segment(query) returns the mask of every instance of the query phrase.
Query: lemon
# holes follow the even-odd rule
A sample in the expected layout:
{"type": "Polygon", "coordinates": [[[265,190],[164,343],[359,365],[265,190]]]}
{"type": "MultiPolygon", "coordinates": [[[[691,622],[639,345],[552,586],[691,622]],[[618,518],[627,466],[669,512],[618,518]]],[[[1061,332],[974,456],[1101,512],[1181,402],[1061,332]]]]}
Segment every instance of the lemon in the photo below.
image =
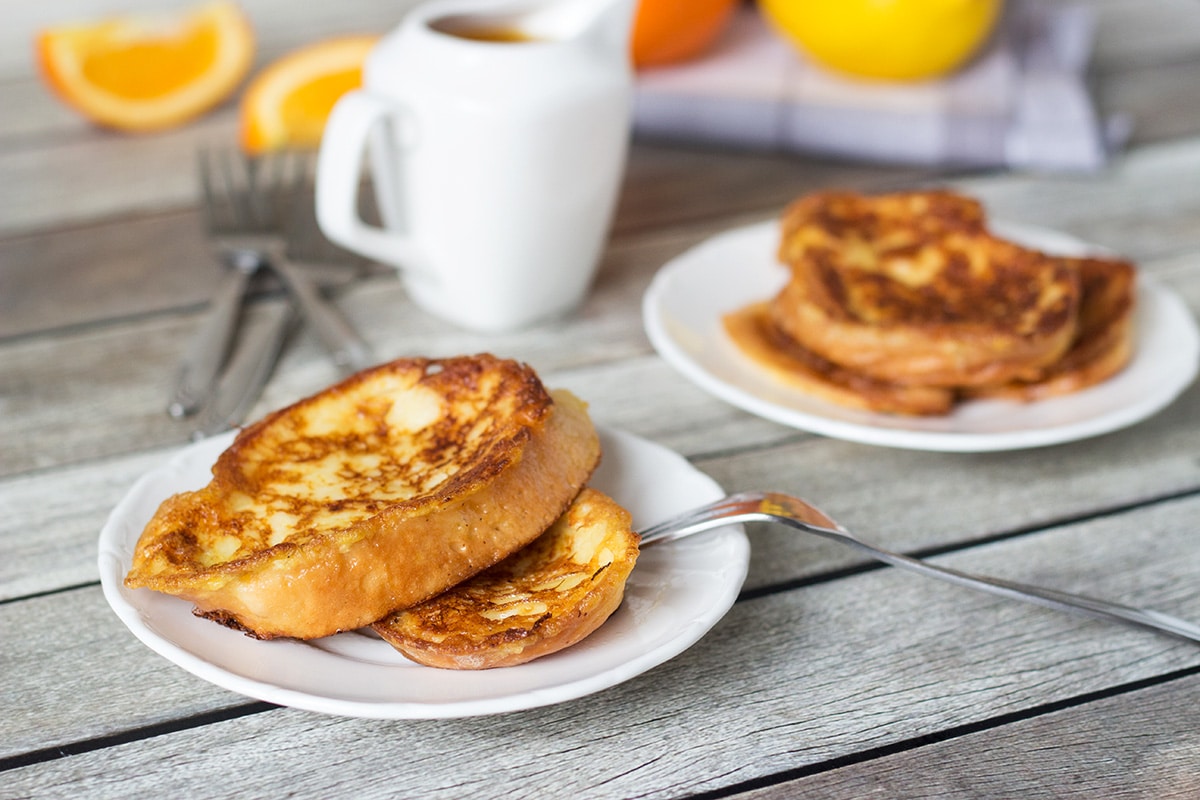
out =
{"type": "Polygon", "coordinates": [[[1003,0],[759,0],[759,7],[766,18],[783,36],[816,61],[834,70],[866,78],[910,81],[935,78],[950,73],[965,63],[987,40],[1000,14],[1003,0]]]}

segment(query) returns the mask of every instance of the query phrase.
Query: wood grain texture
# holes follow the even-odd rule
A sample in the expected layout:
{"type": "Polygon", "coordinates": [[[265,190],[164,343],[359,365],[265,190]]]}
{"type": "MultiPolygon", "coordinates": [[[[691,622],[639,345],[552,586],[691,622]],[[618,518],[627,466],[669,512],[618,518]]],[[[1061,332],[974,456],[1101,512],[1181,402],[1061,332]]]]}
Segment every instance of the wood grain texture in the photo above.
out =
{"type": "MultiPolygon", "coordinates": [[[[911,549],[934,547],[962,536],[981,538],[1196,490],[1200,485],[1200,467],[1193,456],[1200,444],[1200,393],[1192,389],[1166,411],[1133,428],[1091,440],[1028,452],[977,454],[910,453],[809,436],[747,415],[718,401],[682,379],[654,355],[619,353],[615,340],[584,330],[574,351],[577,357],[593,334],[607,342],[593,364],[567,365],[530,346],[510,352],[539,366],[548,384],[571,389],[588,400],[596,421],[642,435],[686,454],[730,491],[770,487],[812,499],[849,526],[890,546],[911,549]],[[954,512],[929,518],[930,507],[954,512]]],[[[34,381],[44,368],[45,395],[7,400],[1,463],[11,471],[0,489],[0,537],[6,551],[23,556],[0,569],[0,598],[77,583],[91,573],[90,544],[108,512],[136,477],[184,444],[187,428],[166,417],[161,407],[166,388],[153,368],[153,353],[139,351],[118,370],[102,358],[112,344],[88,334],[59,356],[43,341],[28,343],[24,362],[9,361],[13,372],[34,381]],[[25,535],[30,525],[53,532],[54,544],[25,535]],[[87,417],[87,426],[65,422],[87,417]]],[[[259,405],[260,412],[289,402],[335,377],[314,341],[297,342],[259,405]]],[[[793,551],[788,534],[763,533],[780,541],[769,557],[756,557],[751,586],[795,579],[831,563],[813,564],[793,551]]],[[[153,329],[140,326],[137,341],[162,342],[162,324],[153,329]]],[[[467,352],[453,340],[441,343],[446,352],[467,352]]],[[[840,551],[834,566],[854,561],[840,551]]]]}
{"type": "MultiPolygon", "coordinates": [[[[96,539],[107,515],[136,479],[183,447],[189,431],[163,413],[167,385],[219,272],[201,238],[191,163],[196,145],[231,140],[236,98],[192,126],[143,138],[96,131],[45,94],[26,57],[29,32],[51,20],[112,10],[112,0],[67,0],[10,10],[0,48],[0,358],[0,793],[5,797],[569,797],[1060,798],[1188,798],[1198,795],[1200,650],[1185,643],[986,596],[879,566],[840,546],[769,525],[751,525],[751,563],[743,597],[706,637],[678,657],[628,682],[573,702],[501,716],[446,721],[373,721],[330,717],[261,704],[193,677],[139,643],[108,608],[97,581],[96,539]]],[[[642,294],[662,264],[720,231],[773,218],[790,198],[817,188],[950,185],[981,197],[995,217],[1061,230],[1124,254],[1200,310],[1200,108],[1193,100],[1200,73],[1200,6],[1190,0],[1089,0],[1099,25],[1092,75],[1101,112],[1133,115],[1132,147],[1101,174],[1077,176],[911,170],[635,142],[614,227],[592,294],[572,316],[503,336],[462,332],[414,308],[396,275],[381,268],[335,293],[335,301],[382,358],[491,351],[529,361],[551,386],[566,386],[587,400],[596,421],[668,445],[730,490],[773,487],[807,497],[866,538],[956,567],[1110,598],[1200,620],[1195,522],[1200,502],[1200,390],[1193,386],[1166,410],[1133,427],[1096,438],[1026,452],[962,454],[892,450],[825,438],[753,417],[704,393],[655,355],[641,327],[642,294]]],[[[319,33],[386,28],[400,7],[360,0],[306,7],[278,0],[244,0],[261,29],[260,63],[319,33]]],[[[262,414],[328,385],[338,374],[312,335],[297,333],[253,413],[262,414]]],[[[282,298],[271,284],[261,286],[245,317],[254,326],[282,298]]],[[[184,5],[130,0],[125,9],[184,5]]]]}
{"type": "MultiPolygon", "coordinates": [[[[681,656],[627,684],[574,702],[497,717],[403,723],[338,719],[294,711],[276,711],[152,738],[136,747],[107,749],[12,771],[15,790],[102,795],[110,774],[128,776],[120,791],[133,796],[153,788],[216,797],[237,789],[252,797],[265,793],[281,773],[291,776],[291,791],[307,796],[388,786],[446,798],[485,785],[490,796],[518,795],[532,785],[549,793],[624,798],[636,792],[662,798],[739,784],[859,752],[909,742],[925,735],[1199,666],[1195,646],[936,584],[887,568],[852,577],[742,602],[707,637],[681,656]],[[269,766],[235,757],[254,741],[254,753],[270,753],[269,766]],[[355,766],[353,779],[335,766],[342,758],[355,766]],[[341,754],[326,762],[316,753],[341,754]]],[[[18,645],[3,655],[14,702],[31,704],[31,712],[7,723],[6,748],[19,749],[56,740],[66,731],[116,729],[145,722],[148,711],[170,695],[182,714],[229,703],[227,693],[202,688],[119,634],[102,617],[92,589],[30,603],[61,622],[55,630],[81,636],[88,647],[46,659],[58,642],[24,634],[37,621],[0,610],[18,645]],[[49,678],[86,686],[90,676],[110,687],[103,697],[80,697],[72,708],[40,696],[49,678]],[[37,677],[32,666],[44,660],[53,674],[37,677]],[[130,678],[115,685],[107,675],[118,669],[130,678]]],[[[1175,578],[1174,562],[1193,552],[1188,526],[1200,505],[1195,499],[988,546],[939,559],[950,566],[1037,579],[1194,616],[1200,613],[1200,591],[1192,581],[1175,578]]]]}
{"type": "MultiPolygon", "coordinates": [[[[977,455],[907,453],[808,436],[744,415],[680,381],[669,368],[650,358],[546,375],[550,385],[567,387],[587,398],[598,422],[648,437],[682,452],[730,491],[765,488],[788,491],[810,499],[852,529],[887,546],[907,550],[935,548],[966,539],[982,539],[1151,502],[1159,498],[1200,489],[1200,466],[1196,464],[1198,393],[1192,392],[1165,413],[1131,430],[1089,441],[1039,451],[977,455]],[[664,405],[676,412],[667,418],[648,411],[664,405]]],[[[167,443],[152,451],[135,451],[124,457],[110,456],[67,469],[0,480],[0,546],[14,558],[0,568],[0,600],[95,580],[94,540],[109,511],[143,472],[161,465],[180,444],[167,443]],[[28,537],[30,527],[51,532],[49,536],[28,537]]],[[[757,526],[748,587],[768,586],[862,563],[862,559],[832,544],[810,542],[782,529],[757,526]]],[[[116,442],[98,441],[92,448],[116,453],[116,442]]],[[[78,432],[69,439],[78,448],[88,444],[78,432]]],[[[173,426],[156,408],[151,415],[173,426]]]]}
{"type": "Polygon", "coordinates": [[[1200,191],[1179,178],[1200,166],[1200,143],[1190,138],[1141,148],[1116,160],[1102,180],[1084,178],[1020,176],[998,179],[985,177],[957,180],[954,185],[981,198],[993,217],[1059,230],[1142,262],[1200,247],[1200,228],[1194,223],[1200,211],[1200,191]]]}
{"type": "MultiPolygon", "coordinates": [[[[1096,40],[1092,64],[1095,71],[1104,76],[1120,71],[1139,68],[1149,64],[1194,60],[1200,49],[1200,8],[1188,0],[1157,0],[1151,5],[1125,2],[1121,0],[1087,0],[1083,5],[1096,13],[1096,40]]],[[[1076,5],[1075,0],[1052,0],[1059,5],[1076,5]]]]}
{"type": "MultiPolygon", "coordinates": [[[[29,341],[18,337],[0,352],[0,403],[7,411],[0,419],[0,473],[12,474],[35,465],[47,466],[102,454],[105,441],[125,436],[122,451],[186,440],[187,432],[161,414],[162,398],[178,357],[201,312],[158,316],[171,308],[170,276],[136,281],[126,274],[141,295],[137,301],[111,300],[136,305],[146,317],[118,318],[101,330],[68,328],[29,341]],[[54,434],[64,419],[94,419],[80,442],[77,429],[69,429],[70,441],[55,445],[54,434]],[[125,354],[118,363],[102,357],[105,351],[125,354]],[[19,385],[4,375],[22,375],[19,385]]],[[[607,252],[592,294],[574,317],[510,334],[490,336],[459,331],[413,307],[398,280],[379,277],[340,293],[338,303],[383,359],[407,353],[438,355],[490,350],[526,360],[542,371],[646,355],[651,351],[641,330],[640,299],[655,271],[667,260],[714,233],[764,216],[745,211],[717,220],[691,221],[617,236],[607,252]]],[[[1200,167],[1200,141],[1150,147],[1122,160],[1104,184],[1013,176],[958,181],[953,184],[983,198],[996,217],[1060,228],[1137,259],[1153,273],[1157,257],[1169,257],[1170,274],[1163,277],[1196,308],[1200,308],[1200,271],[1187,270],[1179,256],[1200,250],[1200,231],[1192,221],[1200,215],[1200,189],[1190,176],[1200,167]]],[[[320,389],[337,375],[305,333],[285,359],[260,409],[278,406],[320,389]]],[[[54,284],[32,282],[39,268],[30,265],[21,285],[25,320],[39,320],[54,312],[54,284]]],[[[118,240],[107,258],[116,276],[97,280],[94,291],[104,297],[124,298],[121,253],[129,251],[118,240]]],[[[88,240],[65,238],[64,252],[80,252],[88,240]]],[[[127,268],[136,276],[153,269],[141,258],[127,268]]],[[[163,215],[163,223],[182,224],[179,216],[163,215]]],[[[153,224],[148,231],[170,239],[153,224]]],[[[183,226],[177,240],[188,242],[183,226]]]]}
{"type": "Polygon", "coordinates": [[[1191,674],[1164,684],[1100,699],[1080,707],[1071,707],[999,727],[964,734],[895,755],[886,755],[812,776],[779,783],[739,795],[746,800],[821,798],[826,800],[905,797],[914,800],[957,800],[961,798],[1020,797],[1029,800],[1089,800],[1102,795],[1107,800],[1190,800],[1200,795],[1198,718],[1193,711],[1200,703],[1200,678],[1191,674]],[[1038,742],[1031,754],[1030,742],[1038,742]]]}

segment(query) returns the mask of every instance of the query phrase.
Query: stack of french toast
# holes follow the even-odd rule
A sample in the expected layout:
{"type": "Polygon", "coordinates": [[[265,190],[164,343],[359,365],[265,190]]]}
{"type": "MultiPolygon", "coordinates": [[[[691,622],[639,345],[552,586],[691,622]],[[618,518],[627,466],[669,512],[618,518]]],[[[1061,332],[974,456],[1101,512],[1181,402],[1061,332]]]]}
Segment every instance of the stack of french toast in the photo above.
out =
{"type": "Polygon", "coordinates": [[[403,359],[372,368],[272,414],[241,431],[216,462],[207,486],[166,499],[141,534],[125,584],[172,594],[195,604],[195,613],[258,637],[310,639],[368,626],[412,660],[435,666],[475,669],[519,664],[574,644],[600,626],[618,606],[639,551],[628,513],[609,497],[585,486],[601,456],[600,440],[583,402],[566,391],[549,392],[529,366],[485,354],[444,359],[403,359]]]}
{"type": "Polygon", "coordinates": [[[983,208],[976,200],[950,191],[916,191],[875,196],[833,191],[802,197],[783,213],[778,257],[790,274],[780,293],[725,316],[725,329],[741,351],[781,380],[826,401],[858,409],[904,415],[944,415],[965,399],[990,398],[1030,401],[1076,391],[1103,381],[1120,371],[1131,357],[1136,268],[1126,260],[1097,257],[1070,257],[1039,252],[991,232],[983,208]]]}

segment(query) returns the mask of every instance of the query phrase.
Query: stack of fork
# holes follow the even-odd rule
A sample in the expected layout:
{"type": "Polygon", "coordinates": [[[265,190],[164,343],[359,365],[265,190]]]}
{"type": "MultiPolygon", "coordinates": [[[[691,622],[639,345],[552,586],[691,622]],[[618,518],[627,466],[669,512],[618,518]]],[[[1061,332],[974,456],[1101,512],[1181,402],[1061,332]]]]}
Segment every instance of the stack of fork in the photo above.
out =
{"type": "Polygon", "coordinates": [[[203,438],[239,425],[253,406],[272,371],[299,311],[329,352],[344,375],[363,369],[375,362],[369,346],[322,293],[313,272],[294,260],[307,241],[310,251],[319,237],[303,204],[305,198],[311,206],[308,159],[304,155],[284,153],[253,159],[225,150],[199,152],[198,167],[206,227],[218,258],[228,266],[205,318],[184,355],[167,408],[171,417],[196,419],[192,438],[203,438]],[[290,301],[274,313],[263,326],[242,333],[241,312],[252,277],[262,269],[271,270],[287,289],[290,301]]]}

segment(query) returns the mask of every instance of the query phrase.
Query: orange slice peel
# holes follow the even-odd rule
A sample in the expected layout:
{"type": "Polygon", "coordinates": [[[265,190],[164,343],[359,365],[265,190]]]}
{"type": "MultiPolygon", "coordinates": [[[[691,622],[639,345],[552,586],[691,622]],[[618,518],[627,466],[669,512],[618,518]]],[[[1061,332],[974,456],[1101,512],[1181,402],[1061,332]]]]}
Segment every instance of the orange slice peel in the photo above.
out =
{"type": "Polygon", "coordinates": [[[48,84],[64,102],[98,124],[129,131],[152,131],[176,126],[204,113],[231,95],[247,74],[253,62],[255,39],[251,23],[232,0],[212,0],[172,14],[116,17],[96,22],[61,26],[42,31],[37,38],[37,59],[48,84]]]}
{"type": "Polygon", "coordinates": [[[361,85],[363,63],[380,38],[376,34],[338,37],[317,42],[298,49],[271,63],[252,80],[242,98],[240,109],[240,136],[242,147],[247,153],[256,154],[283,149],[312,149],[318,145],[327,119],[335,103],[344,93],[361,85]]]}

